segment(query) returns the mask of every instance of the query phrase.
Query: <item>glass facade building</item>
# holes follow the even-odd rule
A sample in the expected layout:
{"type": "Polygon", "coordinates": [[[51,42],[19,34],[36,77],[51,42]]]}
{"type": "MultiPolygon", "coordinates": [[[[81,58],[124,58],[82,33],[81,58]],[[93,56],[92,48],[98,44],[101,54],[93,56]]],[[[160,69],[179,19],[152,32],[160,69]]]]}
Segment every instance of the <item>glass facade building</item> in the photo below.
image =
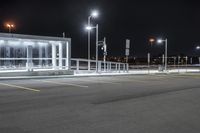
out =
{"type": "Polygon", "coordinates": [[[71,38],[53,37],[42,36],[28,35],[14,34],[0,33],[0,71],[9,70],[22,70],[33,71],[34,69],[49,70],[51,69],[56,70],[70,70],[71,54],[71,38]]]}

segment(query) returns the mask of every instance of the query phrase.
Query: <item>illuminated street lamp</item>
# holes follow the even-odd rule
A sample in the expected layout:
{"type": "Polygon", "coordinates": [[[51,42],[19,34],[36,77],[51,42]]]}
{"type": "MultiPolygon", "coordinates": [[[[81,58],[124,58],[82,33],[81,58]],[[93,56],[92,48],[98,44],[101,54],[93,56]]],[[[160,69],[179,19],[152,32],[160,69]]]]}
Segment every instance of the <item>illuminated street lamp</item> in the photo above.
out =
{"type": "Polygon", "coordinates": [[[155,39],[154,38],[150,38],[149,41],[151,45],[155,42],[155,39]]]}
{"type": "Polygon", "coordinates": [[[92,30],[90,29],[91,28],[91,24],[90,24],[91,18],[97,18],[99,14],[97,10],[92,11],[91,15],[88,17],[88,26],[87,26],[88,28],[86,28],[88,30],[88,69],[90,70],[90,31],[92,30]],[[88,29],[89,28],[89,29],[88,29]]]}
{"type": "Polygon", "coordinates": [[[196,50],[200,50],[200,46],[196,46],[196,50]]]}
{"type": "MultiPolygon", "coordinates": [[[[92,29],[96,29],[96,72],[98,68],[97,66],[98,66],[98,43],[100,42],[98,41],[98,24],[95,27],[93,27],[89,25],[88,26],[86,26],[86,30],[91,31],[92,29]]],[[[90,64],[88,66],[90,66],[90,64]]],[[[89,60],[91,60],[89,59],[89,60]]],[[[89,61],[88,61],[90,63],[89,61]]]]}
{"type": "Polygon", "coordinates": [[[166,39],[162,40],[164,39],[159,39],[158,38],[157,43],[160,43],[158,44],[165,42],[165,71],[167,71],[167,47],[168,43],[167,45],[168,40],[166,39]]]}
{"type": "Polygon", "coordinates": [[[12,28],[14,28],[14,24],[6,24],[7,29],[8,28],[10,34],[12,32],[12,28]]]}
{"type": "Polygon", "coordinates": [[[91,14],[91,17],[95,18],[98,17],[99,14],[97,10],[93,10],[91,14]]]}

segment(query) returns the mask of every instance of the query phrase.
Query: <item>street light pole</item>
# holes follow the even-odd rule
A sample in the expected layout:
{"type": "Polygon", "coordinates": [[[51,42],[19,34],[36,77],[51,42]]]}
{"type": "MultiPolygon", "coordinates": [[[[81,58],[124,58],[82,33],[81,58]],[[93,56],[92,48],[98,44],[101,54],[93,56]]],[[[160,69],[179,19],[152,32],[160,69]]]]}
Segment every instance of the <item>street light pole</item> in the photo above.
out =
{"type": "MultiPolygon", "coordinates": [[[[90,30],[88,30],[88,70],[90,70],[90,30]]],[[[90,22],[91,16],[89,16],[88,19],[88,26],[90,26],[90,22]]]]}
{"type": "Polygon", "coordinates": [[[168,45],[168,41],[169,40],[165,39],[165,71],[167,71],[167,51],[168,45]]]}
{"type": "Polygon", "coordinates": [[[96,72],[98,72],[98,42],[99,44],[98,37],[98,23],[96,26],[96,72]]]}
{"type": "Polygon", "coordinates": [[[179,71],[180,59],[182,57],[178,56],[178,73],[179,71]]]}
{"type": "Polygon", "coordinates": [[[164,68],[166,72],[167,70],[167,52],[168,44],[168,40],[166,39],[164,40],[160,39],[156,42],[160,43],[165,42],[165,67],[164,68]]]}
{"type": "Polygon", "coordinates": [[[99,44],[98,37],[98,25],[97,23],[95,27],[87,26],[86,29],[89,30],[96,29],[96,73],[98,70],[98,48],[99,44]]]}
{"type": "MultiPolygon", "coordinates": [[[[90,42],[91,42],[90,37],[90,32],[92,31],[88,30],[88,69],[89,71],[91,67],[90,66],[90,58],[91,60],[90,53],[90,48],[91,50],[90,45],[91,47],[90,42]]],[[[86,26],[91,27],[90,23],[91,19],[91,18],[95,18],[98,17],[98,13],[99,15],[98,11],[94,10],[94,12],[93,10],[91,14],[88,18],[88,25],[86,26]]]]}

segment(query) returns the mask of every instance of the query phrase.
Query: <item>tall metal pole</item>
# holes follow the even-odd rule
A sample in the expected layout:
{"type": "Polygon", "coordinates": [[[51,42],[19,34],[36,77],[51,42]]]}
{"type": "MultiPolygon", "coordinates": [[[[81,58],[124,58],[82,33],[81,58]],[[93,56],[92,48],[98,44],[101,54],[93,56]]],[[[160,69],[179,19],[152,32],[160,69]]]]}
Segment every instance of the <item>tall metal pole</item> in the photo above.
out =
{"type": "Polygon", "coordinates": [[[103,59],[105,64],[106,60],[107,50],[106,42],[106,38],[104,36],[104,42],[103,40],[104,45],[103,43],[104,49],[104,58],[103,59]]]}
{"type": "MultiPolygon", "coordinates": [[[[200,65],[200,57],[198,58],[199,60],[199,67],[200,65]]],[[[200,69],[199,70],[200,72],[200,69]]]]}
{"type": "Polygon", "coordinates": [[[162,67],[164,67],[165,59],[165,55],[163,53],[162,58],[162,67]]]}
{"type": "Polygon", "coordinates": [[[106,69],[106,59],[107,51],[106,38],[104,37],[103,45],[104,51],[104,55],[103,59],[104,63],[104,72],[106,69]]]}
{"type": "Polygon", "coordinates": [[[11,33],[11,27],[9,27],[9,33],[11,33]]]}
{"type": "Polygon", "coordinates": [[[148,68],[148,75],[150,72],[150,57],[151,59],[150,54],[149,52],[147,55],[148,68]]]}
{"type": "MultiPolygon", "coordinates": [[[[90,70],[90,30],[88,30],[88,70],[90,70]]],[[[89,16],[88,19],[88,26],[90,26],[90,20],[91,16],[89,16]]]]}
{"type": "Polygon", "coordinates": [[[96,26],[96,72],[98,72],[98,23],[96,26]]]}
{"type": "Polygon", "coordinates": [[[176,57],[174,57],[174,67],[176,67],[176,57]]]}
{"type": "Polygon", "coordinates": [[[166,38],[165,43],[165,71],[167,71],[167,50],[168,40],[166,38]]]}
{"type": "Polygon", "coordinates": [[[200,64],[200,56],[199,58],[199,66],[200,64]]]}
{"type": "Polygon", "coordinates": [[[178,71],[179,73],[179,68],[180,60],[180,56],[178,56],[178,71]]]}
{"type": "Polygon", "coordinates": [[[187,73],[187,68],[188,58],[186,55],[186,71],[187,73]]]}

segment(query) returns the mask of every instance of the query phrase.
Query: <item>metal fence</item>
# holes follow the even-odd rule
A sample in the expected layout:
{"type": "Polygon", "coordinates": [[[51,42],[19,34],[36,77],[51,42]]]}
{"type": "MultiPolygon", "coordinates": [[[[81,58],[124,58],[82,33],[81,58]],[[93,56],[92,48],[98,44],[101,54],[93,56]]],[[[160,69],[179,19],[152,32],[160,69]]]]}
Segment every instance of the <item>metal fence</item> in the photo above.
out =
{"type": "MultiPolygon", "coordinates": [[[[164,69],[163,65],[130,65],[126,63],[115,62],[107,61],[100,61],[100,59],[97,63],[96,60],[91,60],[75,58],[71,58],[71,61],[68,63],[68,62],[67,58],[62,58],[62,65],[59,65],[59,58],[56,58],[56,66],[53,67],[52,62],[52,58],[31,58],[32,62],[31,69],[34,70],[62,70],[66,70],[70,69],[76,72],[106,72],[114,72],[121,73],[119,72],[139,71],[156,71],[160,72],[164,71],[164,69]],[[68,67],[67,64],[68,64],[70,65],[68,67]]],[[[0,58],[0,70],[1,72],[6,71],[23,70],[29,70],[26,68],[30,68],[31,67],[26,65],[28,60],[27,58],[0,58]]],[[[195,71],[196,72],[200,72],[200,64],[183,64],[179,65],[176,64],[172,65],[168,65],[167,68],[168,71],[179,72],[191,72],[195,71]]]]}
{"type": "Polygon", "coordinates": [[[105,72],[128,72],[129,68],[129,67],[128,63],[113,62],[107,61],[100,61],[96,62],[96,60],[91,60],[81,59],[77,59],[73,58],[72,60],[71,58],[71,69],[77,71],[88,71],[105,72]]]}
{"type": "Polygon", "coordinates": [[[68,71],[68,68],[72,70],[77,71],[75,72],[82,71],[89,71],[94,72],[92,71],[99,72],[128,72],[129,68],[129,65],[126,63],[115,62],[105,61],[100,61],[96,62],[96,60],[90,60],[84,59],[72,58],[70,63],[70,68],[69,67],[69,66],[66,66],[68,60],[66,59],[68,58],[62,58],[62,66],[59,66],[59,58],[56,58],[56,67],[52,65],[52,58],[0,58],[0,71],[11,70],[25,70],[29,69],[36,70],[40,70],[63,69],[61,70],[67,69],[68,71]],[[28,59],[32,61],[31,66],[27,66],[28,59]]]}

